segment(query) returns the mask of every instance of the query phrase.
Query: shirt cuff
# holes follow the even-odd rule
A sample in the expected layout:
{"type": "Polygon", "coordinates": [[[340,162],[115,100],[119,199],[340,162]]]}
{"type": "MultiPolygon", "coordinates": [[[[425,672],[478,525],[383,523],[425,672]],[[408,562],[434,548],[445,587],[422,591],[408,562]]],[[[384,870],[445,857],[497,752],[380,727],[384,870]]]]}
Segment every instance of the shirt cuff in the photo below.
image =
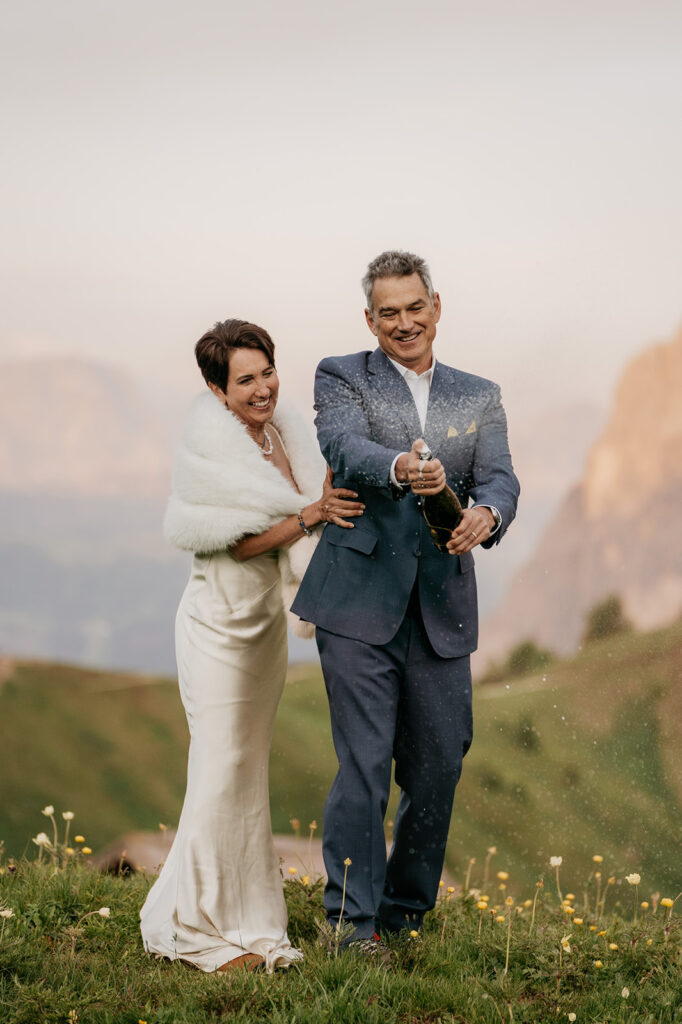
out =
{"type": "Polygon", "coordinates": [[[494,506],[481,503],[482,504],[471,506],[474,507],[485,507],[489,509],[493,515],[495,522],[495,524],[490,533],[490,536],[494,535],[500,528],[502,521],[501,515],[498,509],[494,506]]]}
{"type": "Polygon", "coordinates": [[[409,486],[409,482],[404,482],[402,483],[398,481],[395,472],[395,468],[398,460],[402,454],[408,454],[406,453],[399,453],[395,458],[392,463],[390,468],[389,477],[390,483],[394,486],[400,488],[404,488],[409,486]]]}

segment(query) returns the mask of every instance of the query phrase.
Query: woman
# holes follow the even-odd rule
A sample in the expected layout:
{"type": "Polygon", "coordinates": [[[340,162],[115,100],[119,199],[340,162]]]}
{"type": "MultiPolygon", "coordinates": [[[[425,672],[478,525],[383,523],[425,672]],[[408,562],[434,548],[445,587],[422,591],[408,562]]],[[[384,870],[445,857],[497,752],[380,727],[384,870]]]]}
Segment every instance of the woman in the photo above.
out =
{"type": "Polygon", "coordinates": [[[180,603],[176,621],[176,648],[180,690],[190,731],[187,789],[177,834],[166,862],[140,913],[145,950],[156,955],[183,960],[205,971],[284,966],[301,956],[289,943],[281,878],[271,836],[268,787],[268,758],[274,719],[287,668],[286,591],[299,582],[314,547],[313,527],[328,520],[352,528],[349,518],[363,514],[355,492],[332,488],[316,446],[295,415],[278,404],[279,384],[275,367],[273,341],[264,329],[240,320],[227,320],[206,333],[196,345],[196,359],[210,391],[195,399],[174,463],[172,494],[164,523],[165,535],[175,545],[195,552],[190,579],[180,603]]]}

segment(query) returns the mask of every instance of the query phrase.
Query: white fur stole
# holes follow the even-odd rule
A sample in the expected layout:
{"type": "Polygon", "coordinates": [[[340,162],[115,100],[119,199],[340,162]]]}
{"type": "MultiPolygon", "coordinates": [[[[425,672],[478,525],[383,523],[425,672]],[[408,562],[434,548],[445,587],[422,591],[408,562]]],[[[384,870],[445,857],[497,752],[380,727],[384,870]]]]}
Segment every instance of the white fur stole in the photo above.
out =
{"type": "MultiPolygon", "coordinates": [[[[301,492],[295,491],[276,468],[265,460],[244,426],[209,390],[194,398],[173,465],[172,490],[163,523],[165,539],[179,548],[202,554],[225,550],[247,535],[261,533],[319,498],[324,480],[325,462],[305,425],[291,406],[278,401],[272,422],[280,434],[288,455],[292,472],[301,492]]],[[[303,536],[293,544],[279,551],[279,562],[283,585],[283,600],[288,610],[315,548],[320,530],[315,530],[312,537],[303,536]]],[[[289,613],[291,629],[300,636],[312,637],[313,627],[289,613]]]]}

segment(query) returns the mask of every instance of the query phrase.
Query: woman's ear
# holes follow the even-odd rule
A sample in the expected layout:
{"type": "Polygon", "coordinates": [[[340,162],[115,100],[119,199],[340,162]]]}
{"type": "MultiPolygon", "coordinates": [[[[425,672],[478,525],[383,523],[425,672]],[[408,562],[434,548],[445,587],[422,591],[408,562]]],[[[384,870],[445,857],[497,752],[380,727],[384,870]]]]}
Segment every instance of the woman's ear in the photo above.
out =
{"type": "Polygon", "coordinates": [[[224,404],[227,405],[227,399],[226,395],[217,385],[213,383],[209,383],[208,385],[213,394],[224,404]]]}

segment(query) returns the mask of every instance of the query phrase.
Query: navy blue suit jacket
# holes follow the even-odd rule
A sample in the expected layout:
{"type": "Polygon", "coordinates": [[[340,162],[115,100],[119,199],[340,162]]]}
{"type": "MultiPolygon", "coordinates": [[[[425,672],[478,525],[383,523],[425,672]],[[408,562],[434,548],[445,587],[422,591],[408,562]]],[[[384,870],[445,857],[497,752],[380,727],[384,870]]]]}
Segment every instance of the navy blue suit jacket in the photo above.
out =
{"type": "Polygon", "coordinates": [[[390,469],[395,457],[422,435],[445,469],[448,482],[463,504],[493,504],[502,515],[502,526],[483,546],[497,544],[515,516],[519,487],[512,466],[499,388],[491,381],[436,363],[432,380],[425,431],[421,427],[409,386],[380,349],[324,359],[316,370],[315,391],[316,424],[321,451],[334,473],[334,486],[355,489],[367,508],[351,530],[327,523],[292,607],[295,614],[333,633],[381,646],[393,638],[402,621],[416,579],[424,624],[434,650],[443,657],[460,657],[476,649],[478,624],[473,554],[457,556],[440,553],[432,542],[412,490],[399,491],[390,484],[390,469]]]}

